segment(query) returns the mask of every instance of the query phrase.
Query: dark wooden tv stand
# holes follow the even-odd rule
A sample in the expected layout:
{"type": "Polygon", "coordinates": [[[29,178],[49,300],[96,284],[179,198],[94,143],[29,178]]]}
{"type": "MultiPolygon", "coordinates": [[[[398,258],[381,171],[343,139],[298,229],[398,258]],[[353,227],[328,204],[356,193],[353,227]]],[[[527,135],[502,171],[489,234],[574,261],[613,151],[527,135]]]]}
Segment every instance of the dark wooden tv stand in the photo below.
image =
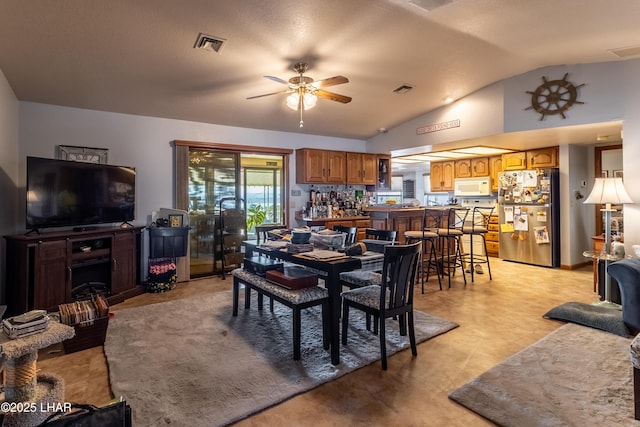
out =
{"type": "Polygon", "coordinates": [[[93,230],[75,231],[58,231],[39,234],[26,234],[6,236],[6,273],[7,317],[35,309],[44,309],[57,312],[59,304],[72,302],[79,292],[94,289],[104,291],[110,306],[145,291],[139,283],[139,271],[142,227],[119,228],[115,227],[99,227],[93,230]]]}

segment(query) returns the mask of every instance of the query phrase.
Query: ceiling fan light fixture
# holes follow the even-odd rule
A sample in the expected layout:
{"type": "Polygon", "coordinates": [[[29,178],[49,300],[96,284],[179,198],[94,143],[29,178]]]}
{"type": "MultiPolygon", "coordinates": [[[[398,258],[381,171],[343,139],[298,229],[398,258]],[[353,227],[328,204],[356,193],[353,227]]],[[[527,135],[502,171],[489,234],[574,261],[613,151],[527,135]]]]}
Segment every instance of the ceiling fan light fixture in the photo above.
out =
{"type": "Polygon", "coordinates": [[[298,93],[296,92],[295,92],[286,97],[286,106],[293,110],[297,110],[299,106],[299,102],[300,98],[298,93]]]}
{"type": "Polygon", "coordinates": [[[312,108],[316,105],[317,100],[317,96],[313,93],[312,92],[308,92],[304,94],[303,100],[304,110],[308,110],[312,108]]]}
{"type": "MultiPolygon", "coordinates": [[[[308,110],[314,107],[317,101],[317,97],[314,93],[310,92],[305,92],[302,96],[302,107],[304,110],[308,110]]],[[[299,92],[294,92],[289,95],[286,99],[286,106],[295,111],[301,107],[300,102],[301,98],[299,92]]]]}

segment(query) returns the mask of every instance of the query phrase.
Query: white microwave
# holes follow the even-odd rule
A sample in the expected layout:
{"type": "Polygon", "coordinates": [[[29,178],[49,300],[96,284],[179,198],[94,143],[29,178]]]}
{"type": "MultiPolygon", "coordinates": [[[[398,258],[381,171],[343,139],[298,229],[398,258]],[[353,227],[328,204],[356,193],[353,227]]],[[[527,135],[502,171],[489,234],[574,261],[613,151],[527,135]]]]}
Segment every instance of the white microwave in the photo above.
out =
{"type": "Polygon", "coordinates": [[[486,196],[491,195],[490,177],[458,178],[454,180],[454,196],[486,196]]]}

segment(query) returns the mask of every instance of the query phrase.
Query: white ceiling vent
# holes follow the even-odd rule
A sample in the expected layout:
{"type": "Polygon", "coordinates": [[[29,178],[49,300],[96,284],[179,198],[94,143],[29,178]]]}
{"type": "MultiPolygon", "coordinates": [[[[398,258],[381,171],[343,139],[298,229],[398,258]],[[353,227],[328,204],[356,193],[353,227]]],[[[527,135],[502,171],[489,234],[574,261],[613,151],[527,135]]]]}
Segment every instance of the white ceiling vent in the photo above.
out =
{"type": "Polygon", "coordinates": [[[226,39],[221,38],[200,33],[196,42],[194,48],[199,49],[220,53],[226,42],[226,39]]]}
{"type": "Polygon", "coordinates": [[[640,55],[640,46],[633,46],[635,47],[631,47],[621,48],[609,50],[611,53],[619,57],[624,59],[637,56],[640,55]]]}

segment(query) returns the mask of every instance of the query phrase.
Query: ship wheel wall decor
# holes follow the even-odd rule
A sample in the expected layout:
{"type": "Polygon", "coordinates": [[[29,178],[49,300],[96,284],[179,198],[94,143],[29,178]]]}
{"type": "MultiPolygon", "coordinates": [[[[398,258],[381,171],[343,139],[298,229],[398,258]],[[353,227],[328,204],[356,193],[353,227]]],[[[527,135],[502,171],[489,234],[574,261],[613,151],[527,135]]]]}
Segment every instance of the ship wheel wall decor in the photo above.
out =
{"type": "Polygon", "coordinates": [[[543,83],[533,91],[526,91],[526,93],[531,94],[531,105],[524,110],[530,110],[532,109],[541,114],[540,120],[543,120],[546,115],[561,115],[563,119],[566,119],[565,112],[575,104],[584,104],[584,102],[576,100],[578,96],[577,89],[585,85],[584,84],[576,85],[567,80],[568,74],[567,72],[561,80],[547,80],[547,77],[542,77],[543,83]]]}

